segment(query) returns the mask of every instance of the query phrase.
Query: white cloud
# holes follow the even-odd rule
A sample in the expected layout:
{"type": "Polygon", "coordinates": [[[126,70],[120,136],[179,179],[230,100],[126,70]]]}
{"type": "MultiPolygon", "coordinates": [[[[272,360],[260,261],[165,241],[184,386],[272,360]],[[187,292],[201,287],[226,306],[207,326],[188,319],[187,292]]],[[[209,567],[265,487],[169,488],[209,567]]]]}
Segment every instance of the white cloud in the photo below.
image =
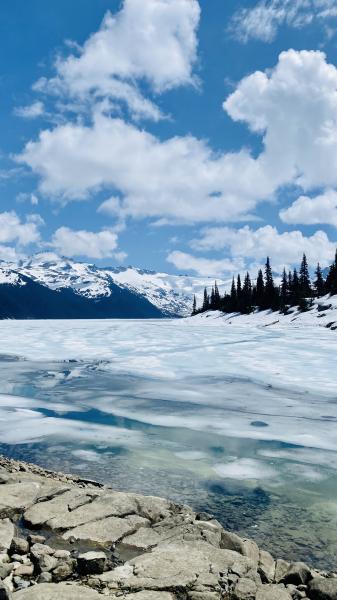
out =
{"type": "Polygon", "coordinates": [[[33,119],[39,117],[43,115],[45,111],[45,108],[43,102],[39,101],[37,101],[29,105],[23,107],[19,107],[14,110],[14,112],[17,116],[28,119],[33,119]]]}
{"type": "Polygon", "coordinates": [[[279,28],[284,25],[294,28],[302,28],[313,23],[327,26],[327,22],[337,17],[336,0],[260,0],[251,8],[246,8],[240,9],[235,13],[229,28],[239,40],[245,43],[252,39],[261,40],[265,42],[270,42],[275,38],[279,28]]]}
{"type": "Polygon", "coordinates": [[[290,224],[301,224],[305,225],[322,224],[326,224],[331,225],[337,228],[337,191],[330,189],[315,197],[301,196],[288,208],[280,211],[280,217],[283,222],[290,224]]]}
{"type": "Polygon", "coordinates": [[[229,253],[232,260],[236,263],[241,260],[245,261],[247,267],[252,268],[264,261],[267,256],[272,256],[274,270],[280,273],[284,266],[298,265],[304,252],[312,266],[319,262],[324,266],[328,265],[334,257],[337,241],[331,242],[325,232],[317,231],[311,236],[305,237],[301,231],[295,231],[279,233],[275,227],[268,225],[254,230],[247,226],[236,230],[228,227],[208,228],[204,230],[201,238],[192,241],[191,245],[195,250],[202,251],[221,250],[226,249],[229,253]]]}
{"type": "MultiPolygon", "coordinates": [[[[96,233],[83,230],[73,230],[67,227],[62,227],[56,230],[49,245],[58,252],[68,257],[83,256],[98,259],[109,258],[115,256],[118,244],[118,237],[116,233],[107,229],[96,233]]],[[[119,260],[122,254],[117,253],[119,260]]]]}
{"type": "Polygon", "coordinates": [[[45,195],[60,196],[62,200],[88,197],[88,193],[107,187],[118,189],[123,196],[119,202],[115,197],[101,206],[101,212],[139,218],[148,217],[159,218],[163,217],[176,222],[190,222],[237,220],[254,208],[258,199],[268,197],[273,191],[273,183],[260,168],[260,164],[245,151],[239,153],[219,155],[212,152],[208,144],[193,137],[177,137],[164,141],[121,120],[109,118],[97,113],[92,127],[69,123],[50,131],[43,131],[38,141],[29,143],[18,160],[27,164],[41,176],[40,192],[45,195]]]}
{"type": "Polygon", "coordinates": [[[225,273],[230,273],[239,270],[243,267],[243,261],[237,261],[235,262],[225,258],[219,260],[203,258],[204,257],[197,257],[190,254],[179,251],[173,251],[167,256],[167,261],[172,264],[178,269],[182,271],[192,271],[202,276],[219,276],[225,273]]]}
{"type": "Polygon", "coordinates": [[[261,168],[272,177],[276,186],[294,183],[306,190],[320,186],[332,186],[337,184],[337,70],[335,66],[327,63],[325,54],[320,52],[290,50],[281,54],[276,68],[269,72],[256,72],[241,81],[236,90],[224,104],[224,108],[233,120],[246,122],[252,131],[263,135],[264,150],[258,159],[261,168]]]}
{"type": "Polygon", "coordinates": [[[282,53],[275,68],[266,72],[257,72],[242,80],[224,104],[224,108],[234,121],[244,121],[252,131],[263,137],[263,150],[256,159],[246,149],[240,152],[223,154],[213,152],[207,142],[191,136],[172,138],[164,141],[120,119],[111,118],[96,109],[91,125],[70,122],[42,132],[38,140],[27,144],[18,161],[27,165],[40,176],[40,193],[66,201],[86,197],[100,189],[112,190],[121,197],[102,204],[100,211],[124,217],[159,219],[159,223],[185,223],[238,221],[251,215],[259,201],[273,200],[279,187],[296,184],[306,191],[318,187],[332,187],[337,185],[337,68],[327,63],[324,53],[291,50],[282,53]]]}
{"type": "Polygon", "coordinates": [[[149,100],[144,98],[135,82],[146,80],[155,92],[160,93],[168,89],[194,82],[193,68],[197,58],[197,31],[200,15],[200,7],[197,0],[124,0],[121,10],[115,14],[107,13],[100,29],[90,37],[79,51],[79,56],[74,54],[64,59],[59,58],[56,64],[57,75],[52,80],[42,79],[35,85],[35,89],[87,100],[89,96],[96,98],[109,98],[126,103],[134,116],[143,116],[157,120],[161,117],[161,111],[149,100]]]}
{"type": "Polygon", "coordinates": [[[25,246],[39,242],[40,236],[39,228],[43,223],[43,221],[39,215],[28,215],[25,222],[22,222],[19,217],[13,210],[9,212],[0,213],[0,244],[5,244],[15,242],[21,246],[25,246]]]}

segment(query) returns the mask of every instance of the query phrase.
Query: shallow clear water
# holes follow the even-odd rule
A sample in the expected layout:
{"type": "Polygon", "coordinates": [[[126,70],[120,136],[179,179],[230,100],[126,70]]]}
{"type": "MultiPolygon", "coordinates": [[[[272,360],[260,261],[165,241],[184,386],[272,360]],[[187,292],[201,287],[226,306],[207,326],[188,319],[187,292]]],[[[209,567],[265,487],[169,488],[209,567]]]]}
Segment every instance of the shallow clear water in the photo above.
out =
{"type": "Polygon", "coordinates": [[[337,549],[337,385],[336,362],[337,338],[332,332],[317,328],[297,330],[246,329],[215,324],[193,324],[188,321],[60,321],[34,322],[2,321],[0,328],[0,452],[58,470],[71,471],[109,483],[115,488],[164,496],[190,504],[197,510],[212,512],[226,527],[253,538],[276,555],[305,560],[332,569],[337,549]]]}

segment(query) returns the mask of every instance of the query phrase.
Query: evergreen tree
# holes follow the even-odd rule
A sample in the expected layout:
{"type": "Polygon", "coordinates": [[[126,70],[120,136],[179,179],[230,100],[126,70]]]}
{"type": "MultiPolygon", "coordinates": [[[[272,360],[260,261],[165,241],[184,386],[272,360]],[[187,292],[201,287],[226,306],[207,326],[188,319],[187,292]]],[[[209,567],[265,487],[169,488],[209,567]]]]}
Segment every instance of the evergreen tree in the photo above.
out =
{"type": "Polygon", "coordinates": [[[240,274],[238,274],[237,279],[237,283],[236,290],[237,296],[236,309],[234,310],[241,312],[242,310],[242,287],[241,278],[240,274]]]}
{"type": "Polygon", "coordinates": [[[300,268],[299,277],[299,282],[301,297],[306,298],[311,297],[312,293],[311,289],[311,285],[308,264],[307,259],[304,253],[303,256],[300,268]]]}
{"type": "Polygon", "coordinates": [[[274,310],[278,308],[278,295],[275,286],[273,278],[272,270],[269,257],[267,257],[265,268],[265,283],[264,304],[264,308],[269,310],[269,308],[274,310]]]}
{"type": "Polygon", "coordinates": [[[193,307],[192,312],[192,316],[196,315],[197,313],[197,304],[196,297],[194,294],[193,307]]]}
{"type": "Polygon", "coordinates": [[[216,306],[215,308],[215,292],[213,287],[212,286],[210,301],[210,308],[211,310],[215,310],[216,306]]]}
{"type": "Polygon", "coordinates": [[[214,291],[214,297],[215,309],[218,310],[220,309],[221,303],[221,298],[217,283],[215,280],[214,291]]]}
{"type": "Polygon", "coordinates": [[[205,312],[209,310],[210,306],[210,299],[207,290],[207,289],[205,286],[204,292],[204,296],[202,308],[202,312],[205,312]]]}
{"type": "Polygon", "coordinates": [[[265,288],[264,284],[263,273],[261,269],[260,269],[258,273],[256,285],[255,299],[256,305],[257,307],[262,308],[264,303],[264,296],[265,288]]]}
{"type": "Polygon", "coordinates": [[[289,299],[289,286],[287,274],[285,268],[283,271],[281,286],[280,291],[280,302],[282,310],[285,310],[286,307],[289,299]]]}
{"type": "Polygon", "coordinates": [[[248,272],[247,273],[245,277],[242,291],[241,312],[248,314],[252,311],[252,286],[250,276],[248,272]]]}
{"type": "Polygon", "coordinates": [[[233,276],[232,283],[230,297],[229,313],[230,312],[235,312],[237,309],[237,294],[235,280],[233,276]]]}
{"type": "Polygon", "coordinates": [[[298,273],[296,267],[293,272],[292,279],[291,291],[290,298],[290,302],[292,306],[297,306],[300,304],[301,298],[301,291],[299,278],[298,273]]]}
{"type": "Polygon", "coordinates": [[[313,285],[314,285],[315,293],[317,297],[320,297],[325,295],[325,283],[320,265],[318,262],[318,264],[315,272],[316,278],[313,285]]]}
{"type": "Polygon", "coordinates": [[[337,294],[337,250],[336,252],[335,259],[334,263],[330,266],[329,272],[326,281],[326,292],[332,295],[333,295],[337,294]]]}

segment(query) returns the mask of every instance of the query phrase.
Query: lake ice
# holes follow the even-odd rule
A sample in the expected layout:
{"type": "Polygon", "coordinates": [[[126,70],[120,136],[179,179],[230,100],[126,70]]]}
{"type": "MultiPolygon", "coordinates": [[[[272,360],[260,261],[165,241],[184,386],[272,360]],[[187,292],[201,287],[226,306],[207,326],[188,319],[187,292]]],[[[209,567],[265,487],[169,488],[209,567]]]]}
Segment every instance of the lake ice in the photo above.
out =
{"type": "Polygon", "coordinates": [[[312,560],[323,566],[330,566],[337,549],[337,371],[336,367],[337,337],[334,332],[318,327],[273,329],[262,327],[243,327],[187,320],[166,321],[4,321],[0,322],[0,451],[22,459],[34,461],[54,469],[78,472],[104,481],[119,489],[162,495],[191,504],[197,509],[211,511],[227,527],[254,538],[277,555],[312,560]]]}

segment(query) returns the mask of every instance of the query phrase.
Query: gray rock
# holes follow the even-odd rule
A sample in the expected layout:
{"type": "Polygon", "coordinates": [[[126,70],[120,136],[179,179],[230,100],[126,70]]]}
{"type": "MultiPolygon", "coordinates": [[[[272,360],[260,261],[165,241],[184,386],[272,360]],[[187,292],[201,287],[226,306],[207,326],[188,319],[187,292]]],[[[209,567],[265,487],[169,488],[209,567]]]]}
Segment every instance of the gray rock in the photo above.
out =
{"type": "Polygon", "coordinates": [[[138,592],[127,596],[127,600],[175,600],[174,596],[170,593],[168,592],[144,591],[146,592],[138,592]]]}
{"type": "Polygon", "coordinates": [[[138,589],[163,590],[179,588],[187,588],[192,589],[196,581],[200,582],[212,576],[211,582],[216,583],[221,573],[226,572],[230,569],[234,568],[241,571],[242,576],[249,576],[249,573],[254,573],[254,563],[250,559],[230,550],[218,549],[205,542],[198,541],[190,543],[186,542],[161,544],[150,553],[144,554],[129,561],[124,565],[102,575],[96,576],[101,582],[124,589],[138,589]]]}
{"type": "Polygon", "coordinates": [[[100,574],[104,572],[106,566],[107,558],[105,552],[88,552],[79,555],[77,561],[77,568],[79,573],[83,575],[100,574]]]}
{"type": "Polygon", "coordinates": [[[288,569],[283,578],[284,583],[287,584],[301,585],[302,584],[306,585],[312,578],[311,572],[309,568],[305,563],[301,562],[295,562],[290,565],[288,569]]]}
{"type": "Polygon", "coordinates": [[[262,550],[260,552],[259,560],[258,571],[261,577],[262,583],[273,583],[275,579],[275,574],[276,564],[274,559],[270,553],[262,550]]]}
{"type": "Polygon", "coordinates": [[[0,520],[0,550],[7,550],[10,548],[14,535],[15,532],[13,523],[7,518],[0,520]]]}
{"type": "Polygon", "coordinates": [[[337,600],[337,579],[333,578],[326,579],[318,577],[310,581],[308,585],[308,589],[307,593],[308,597],[312,600],[337,600]]]}
{"type": "Polygon", "coordinates": [[[62,537],[66,540],[72,539],[77,540],[89,540],[92,542],[99,544],[107,544],[111,545],[121,539],[126,535],[130,534],[148,523],[147,519],[134,515],[123,518],[111,517],[101,520],[88,523],[77,527],[66,532],[62,537]]]}
{"type": "Polygon", "coordinates": [[[24,555],[28,553],[29,551],[29,545],[28,541],[24,538],[17,537],[13,537],[11,545],[10,548],[10,552],[13,554],[20,554],[24,555]]]}
{"type": "Polygon", "coordinates": [[[290,563],[282,559],[280,559],[276,561],[275,574],[275,582],[278,583],[282,581],[284,577],[290,566],[290,563]]]}
{"type": "Polygon", "coordinates": [[[16,576],[25,577],[29,577],[33,575],[34,571],[34,567],[33,565],[29,565],[22,564],[16,568],[15,569],[15,574],[16,576]]]}
{"type": "Polygon", "coordinates": [[[52,579],[55,583],[56,582],[64,581],[73,575],[75,568],[75,561],[71,560],[69,560],[65,562],[61,562],[57,567],[53,569],[52,575],[52,579]]]}
{"type": "Polygon", "coordinates": [[[58,559],[62,559],[65,560],[69,559],[71,555],[70,551],[66,550],[56,550],[54,553],[54,557],[58,559]]]}
{"type": "Polygon", "coordinates": [[[225,531],[223,531],[221,535],[221,548],[232,550],[239,553],[252,559],[257,567],[259,560],[259,549],[257,545],[254,541],[240,538],[240,537],[233,533],[225,531]]]}
{"type": "Polygon", "coordinates": [[[38,494],[41,484],[34,482],[21,482],[17,483],[8,483],[10,484],[0,486],[0,516],[9,517],[14,515],[29,507],[35,500],[38,494]]]}
{"type": "Polygon", "coordinates": [[[51,583],[52,581],[52,574],[48,572],[44,572],[40,574],[37,580],[37,581],[39,584],[46,583],[51,583]]]}
{"type": "Polygon", "coordinates": [[[39,573],[45,572],[49,572],[56,568],[58,565],[58,560],[52,556],[48,555],[40,555],[37,559],[35,563],[37,569],[39,573]]]}
{"type": "Polygon", "coordinates": [[[102,596],[95,591],[84,586],[61,584],[41,584],[29,588],[29,589],[18,592],[15,595],[15,600],[101,600],[102,596]]]}
{"type": "Polygon", "coordinates": [[[1,471],[0,474],[0,485],[3,484],[7,484],[10,478],[8,474],[4,471],[1,471]]]}
{"type": "Polygon", "coordinates": [[[4,583],[0,582],[0,600],[12,600],[13,598],[12,594],[8,588],[4,583]]]}
{"type": "Polygon", "coordinates": [[[33,559],[38,559],[40,556],[53,555],[55,551],[50,546],[43,544],[41,544],[37,543],[32,546],[30,550],[31,555],[33,559]]]}
{"type": "Polygon", "coordinates": [[[235,587],[233,593],[233,600],[254,600],[256,595],[257,587],[255,582],[250,579],[243,578],[238,581],[235,587]]]}
{"type": "Polygon", "coordinates": [[[283,586],[273,585],[263,585],[257,592],[256,596],[256,600],[292,600],[290,595],[283,586]]]}
{"type": "Polygon", "coordinates": [[[0,563],[0,579],[4,579],[12,572],[13,568],[13,563],[0,563]]]}
{"type": "Polygon", "coordinates": [[[32,534],[28,536],[28,540],[31,545],[38,544],[43,544],[46,542],[46,538],[44,536],[40,535],[32,535],[32,534]]]}

